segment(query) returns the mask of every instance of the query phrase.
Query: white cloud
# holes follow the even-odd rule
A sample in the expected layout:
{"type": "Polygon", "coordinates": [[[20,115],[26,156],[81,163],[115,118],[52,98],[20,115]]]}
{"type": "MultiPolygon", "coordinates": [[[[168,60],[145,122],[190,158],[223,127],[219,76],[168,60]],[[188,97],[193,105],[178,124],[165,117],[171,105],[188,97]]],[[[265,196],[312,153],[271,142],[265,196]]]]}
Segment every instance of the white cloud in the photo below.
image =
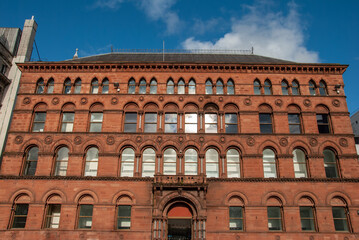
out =
{"type": "Polygon", "coordinates": [[[194,32],[198,35],[200,35],[204,34],[208,32],[215,31],[218,29],[220,23],[220,19],[216,18],[211,18],[213,19],[205,20],[206,21],[199,19],[194,19],[192,23],[193,27],[192,27],[194,32]]]}
{"type": "Polygon", "coordinates": [[[298,12],[294,3],[288,4],[289,12],[285,17],[282,12],[277,13],[271,12],[262,7],[252,6],[247,7],[250,13],[239,19],[232,19],[231,31],[227,33],[222,37],[214,42],[210,41],[203,41],[197,40],[193,37],[187,38],[181,45],[186,49],[250,49],[253,45],[255,54],[278,58],[300,62],[319,62],[319,57],[317,52],[309,51],[304,44],[304,36],[303,27],[300,20],[298,12]]]}
{"type": "Polygon", "coordinates": [[[124,0],[98,0],[94,3],[93,8],[94,8],[101,7],[99,8],[104,8],[117,9],[124,0]]]}

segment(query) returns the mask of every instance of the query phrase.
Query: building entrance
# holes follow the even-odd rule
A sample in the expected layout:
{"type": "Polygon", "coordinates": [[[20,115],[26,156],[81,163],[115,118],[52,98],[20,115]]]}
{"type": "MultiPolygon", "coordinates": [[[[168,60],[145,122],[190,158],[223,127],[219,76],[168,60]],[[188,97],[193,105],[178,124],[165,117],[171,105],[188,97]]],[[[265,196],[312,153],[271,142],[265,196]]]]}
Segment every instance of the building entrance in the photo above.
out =
{"type": "Polygon", "coordinates": [[[191,229],[192,224],[192,220],[190,219],[168,219],[168,240],[191,240],[192,232],[192,227],[191,229]]]}

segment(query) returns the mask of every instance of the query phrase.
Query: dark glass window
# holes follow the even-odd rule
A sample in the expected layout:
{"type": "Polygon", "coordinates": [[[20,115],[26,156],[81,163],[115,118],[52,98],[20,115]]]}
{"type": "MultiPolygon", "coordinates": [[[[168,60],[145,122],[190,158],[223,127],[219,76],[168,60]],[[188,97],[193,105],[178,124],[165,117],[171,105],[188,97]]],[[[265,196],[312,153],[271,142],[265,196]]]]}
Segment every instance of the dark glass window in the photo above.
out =
{"type": "Polygon", "coordinates": [[[54,80],[53,79],[49,79],[47,85],[47,92],[48,94],[52,94],[54,89],[54,80]]]}
{"type": "Polygon", "coordinates": [[[243,208],[241,207],[229,207],[229,224],[230,230],[243,230],[243,208]]]}
{"type": "Polygon", "coordinates": [[[44,93],[44,86],[45,88],[44,84],[44,80],[43,79],[39,79],[41,80],[38,80],[36,90],[37,95],[38,94],[40,94],[44,93]]]}
{"type": "Polygon", "coordinates": [[[44,130],[46,118],[46,112],[35,112],[34,117],[33,125],[32,128],[32,132],[43,132],[44,130]]]}
{"type": "Polygon", "coordinates": [[[28,210],[28,204],[16,204],[14,208],[15,208],[15,212],[14,213],[12,227],[10,228],[25,228],[27,218],[28,210]]]}
{"type": "Polygon", "coordinates": [[[89,205],[85,204],[87,205],[80,205],[79,208],[80,208],[79,211],[78,228],[81,229],[91,229],[92,227],[92,221],[93,209],[93,205],[89,205]]]}
{"type": "Polygon", "coordinates": [[[124,132],[136,132],[137,128],[137,113],[125,113],[125,119],[124,132]]]}
{"type": "Polygon", "coordinates": [[[66,81],[65,79],[63,93],[66,94],[70,94],[71,92],[71,81],[72,80],[68,79],[66,81]]]}
{"type": "Polygon", "coordinates": [[[108,79],[104,79],[102,83],[102,93],[105,94],[109,93],[109,80],[108,79]]]}
{"type": "Polygon", "coordinates": [[[288,119],[289,129],[291,134],[300,134],[301,132],[301,123],[299,114],[288,114],[288,119]]]}
{"type": "Polygon", "coordinates": [[[131,225],[131,206],[124,206],[120,205],[122,206],[118,206],[117,224],[117,229],[130,229],[131,225]]]}
{"type": "Polygon", "coordinates": [[[272,117],[270,113],[261,113],[259,114],[260,128],[260,132],[263,133],[271,133],[273,132],[272,127],[272,117]]]}
{"type": "Polygon", "coordinates": [[[300,95],[299,85],[297,81],[293,81],[292,84],[292,95],[300,95]]]}
{"type": "Polygon", "coordinates": [[[326,85],[324,81],[320,81],[319,86],[319,94],[322,96],[327,96],[327,92],[326,85]]]}
{"type": "Polygon", "coordinates": [[[91,113],[90,120],[90,127],[89,131],[92,132],[101,132],[102,128],[103,114],[104,113],[91,113]]]}
{"type": "Polygon", "coordinates": [[[270,81],[269,80],[265,80],[264,85],[264,94],[267,95],[272,95],[272,86],[270,81]]]}
{"type": "Polygon", "coordinates": [[[230,113],[226,113],[225,116],[225,129],[226,133],[238,133],[237,114],[230,113]]]}
{"type": "Polygon", "coordinates": [[[336,156],[335,156],[334,152],[328,149],[326,149],[323,151],[324,159],[324,164],[326,176],[328,178],[337,178],[339,177],[338,173],[336,156]]]}
{"type": "Polygon", "coordinates": [[[342,231],[347,232],[349,231],[348,222],[348,213],[346,208],[344,207],[332,207],[332,213],[334,222],[335,230],[336,231],[342,231]]]}
{"type": "Polygon", "coordinates": [[[48,228],[55,229],[59,228],[60,219],[61,205],[59,204],[49,204],[47,208],[46,216],[45,221],[45,228],[48,228]]]}
{"type": "Polygon", "coordinates": [[[208,94],[213,94],[212,83],[210,80],[207,80],[205,84],[205,93],[208,94]]]}
{"type": "Polygon", "coordinates": [[[255,80],[253,84],[254,90],[254,94],[257,95],[261,95],[261,89],[260,91],[261,87],[260,82],[257,80],[255,80]]]}
{"type": "Polygon", "coordinates": [[[281,85],[282,89],[282,95],[289,95],[289,90],[288,92],[289,87],[287,82],[286,81],[282,81],[281,85]]]}
{"type": "Polygon", "coordinates": [[[301,206],[300,209],[301,227],[302,231],[315,231],[315,223],[314,219],[313,208],[310,206],[301,206]]]}
{"type": "Polygon", "coordinates": [[[141,79],[140,82],[139,90],[139,94],[146,94],[146,81],[143,79],[141,79]]]}
{"type": "Polygon", "coordinates": [[[267,207],[268,223],[268,230],[271,231],[282,231],[282,221],[281,208],[279,207],[267,207]]]}
{"type": "Polygon", "coordinates": [[[99,91],[99,83],[97,79],[94,79],[91,83],[91,93],[93,94],[97,94],[99,91]]]}
{"type": "Polygon", "coordinates": [[[131,94],[135,94],[136,87],[135,80],[131,79],[130,81],[129,79],[128,86],[128,93],[131,94]]]}
{"type": "Polygon", "coordinates": [[[38,154],[39,150],[38,147],[33,147],[27,152],[26,156],[26,160],[24,170],[24,175],[32,176],[35,175],[37,164],[38,158],[38,154]]]}
{"type": "Polygon", "coordinates": [[[330,133],[329,121],[329,117],[328,114],[317,114],[316,116],[318,128],[319,133],[330,133]]]}
{"type": "Polygon", "coordinates": [[[165,113],[165,132],[168,133],[176,133],[177,131],[177,113],[165,113]]]}
{"type": "Polygon", "coordinates": [[[310,95],[311,95],[315,96],[316,94],[316,86],[314,82],[312,81],[309,82],[309,87],[310,95]]]}
{"type": "Polygon", "coordinates": [[[157,132],[157,113],[145,113],[145,117],[144,124],[145,124],[144,128],[144,132],[157,132]]]}

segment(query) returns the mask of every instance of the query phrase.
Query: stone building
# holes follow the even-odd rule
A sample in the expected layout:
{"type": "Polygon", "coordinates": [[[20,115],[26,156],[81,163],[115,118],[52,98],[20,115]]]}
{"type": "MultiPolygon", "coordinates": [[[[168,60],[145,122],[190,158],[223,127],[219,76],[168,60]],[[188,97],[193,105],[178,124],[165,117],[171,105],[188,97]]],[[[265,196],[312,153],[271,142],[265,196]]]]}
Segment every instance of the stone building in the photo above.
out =
{"type": "Polygon", "coordinates": [[[0,172],[0,239],[222,239],[357,239],[359,230],[359,166],[346,101],[342,76],[348,65],[298,63],[249,54],[191,53],[112,53],[58,62],[29,62],[18,65],[22,72],[19,91],[0,172]]]}
{"type": "Polygon", "coordinates": [[[357,153],[359,156],[359,111],[358,111],[356,112],[350,117],[351,121],[351,123],[353,130],[356,147],[357,153]]]}

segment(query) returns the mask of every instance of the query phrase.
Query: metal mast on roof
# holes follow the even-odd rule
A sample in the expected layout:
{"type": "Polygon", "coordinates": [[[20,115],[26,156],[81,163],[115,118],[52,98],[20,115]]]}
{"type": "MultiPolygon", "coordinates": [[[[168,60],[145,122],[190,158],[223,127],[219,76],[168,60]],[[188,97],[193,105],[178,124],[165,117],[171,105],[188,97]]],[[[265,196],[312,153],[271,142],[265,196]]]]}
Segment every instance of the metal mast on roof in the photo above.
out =
{"type": "Polygon", "coordinates": [[[163,39],[163,63],[165,60],[165,42],[163,39]]]}

